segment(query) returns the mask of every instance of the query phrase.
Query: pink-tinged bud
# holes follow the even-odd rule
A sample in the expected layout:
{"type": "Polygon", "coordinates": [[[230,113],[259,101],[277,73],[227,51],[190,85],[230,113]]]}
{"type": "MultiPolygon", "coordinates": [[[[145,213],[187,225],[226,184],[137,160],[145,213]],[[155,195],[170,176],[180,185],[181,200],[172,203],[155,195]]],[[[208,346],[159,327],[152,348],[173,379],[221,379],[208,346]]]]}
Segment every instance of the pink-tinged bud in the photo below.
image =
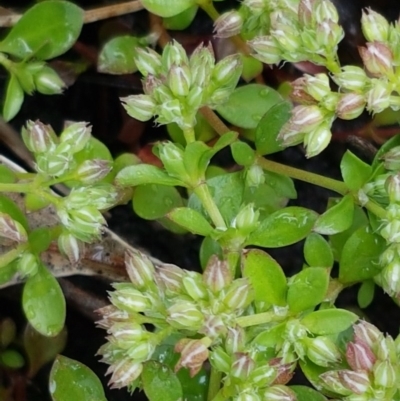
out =
{"type": "Polygon", "coordinates": [[[298,18],[300,23],[302,27],[311,27],[313,23],[313,14],[314,6],[316,1],[314,0],[301,0],[298,7],[298,18]]]}
{"type": "Polygon", "coordinates": [[[365,96],[361,94],[353,93],[347,93],[340,96],[339,100],[336,107],[336,113],[338,117],[345,120],[349,120],[354,119],[361,115],[365,108],[366,104],[365,96]]]}
{"type": "Polygon", "coordinates": [[[297,399],[296,395],[293,390],[292,391],[289,387],[282,385],[275,385],[266,389],[263,393],[263,398],[264,400],[273,401],[296,401],[297,399]]]}
{"type": "Polygon", "coordinates": [[[292,379],[294,370],[296,366],[296,361],[294,360],[288,363],[285,363],[282,358],[272,358],[268,363],[268,365],[274,368],[277,373],[277,375],[273,382],[273,384],[279,385],[283,385],[287,383],[292,379]]]}
{"type": "Polygon", "coordinates": [[[127,272],[131,281],[137,289],[141,289],[145,288],[148,284],[154,281],[154,271],[155,273],[154,265],[146,255],[138,251],[128,250],[125,254],[125,264],[127,272]]]}
{"type": "Polygon", "coordinates": [[[24,227],[17,221],[11,218],[8,214],[0,212],[0,236],[19,243],[26,242],[28,238],[27,233],[24,227]]]}
{"type": "Polygon", "coordinates": [[[373,113],[379,113],[387,109],[390,105],[391,88],[390,88],[389,84],[380,80],[372,80],[371,82],[373,85],[371,89],[367,93],[367,110],[373,113]]]}
{"type": "Polygon", "coordinates": [[[147,296],[136,289],[130,284],[118,283],[113,285],[116,290],[110,293],[110,300],[112,304],[119,308],[128,312],[143,312],[147,310],[151,310],[152,306],[147,296]]]}
{"type": "Polygon", "coordinates": [[[393,363],[397,363],[396,348],[396,346],[392,337],[388,335],[382,340],[382,341],[378,342],[376,350],[376,355],[378,359],[383,360],[388,360],[393,363]]]}
{"type": "Polygon", "coordinates": [[[284,49],[285,53],[292,53],[297,54],[302,45],[301,41],[300,32],[291,25],[278,22],[270,32],[271,35],[278,44],[279,49],[284,49]]]}
{"type": "Polygon", "coordinates": [[[214,23],[214,36],[220,38],[228,38],[239,34],[242,28],[243,24],[243,20],[241,15],[235,10],[231,10],[220,15],[214,23]]]}
{"type": "Polygon", "coordinates": [[[389,176],[385,184],[388,196],[391,203],[396,203],[400,202],[400,173],[397,173],[399,174],[389,176]]]}
{"type": "Polygon", "coordinates": [[[152,96],[156,88],[158,88],[162,85],[163,85],[162,81],[154,76],[155,75],[148,74],[144,80],[142,81],[143,83],[143,90],[146,95],[151,96],[152,96]]]}
{"type": "Polygon", "coordinates": [[[260,12],[264,9],[265,5],[264,0],[243,0],[242,3],[245,6],[249,8],[254,12],[260,12]]]}
{"type": "Polygon", "coordinates": [[[380,76],[383,75],[383,76],[388,75],[393,73],[393,55],[391,50],[386,44],[379,42],[373,42],[371,43],[366,43],[366,47],[359,47],[359,52],[363,62],[368,71],[372,74],[380,76]]]}
{"type": "Polygon", "coordinates": [[[302,339],[305,343],[307,348],[306,350],[307,356],[311,361],[320,366],[326,367],[333,363],[338,363],[341,359],[341,354],[338,348],[334,342],[327,337],[319,337],[302,339]]]}
{"type": "Polygon", "coordinates": [[[218,371],[228,374],[230,372],[230,368],[232,363],[231,358],[223,349],[222,347],[214,347],[210,354],[210,362],[213,367],[218,371]]]}
{"type": "Polygon", "coordinates": [[[319,376],[323,383],[322,382],[323,387],[332,392],[338,393],[338,394],[346,396],[352,394],[352,393],[353,392],[343,385],[339,377],[339,372],[334,370],[333,371],[329,371],[324,373],[319,376]]]}
{"type": "Polygon", "coordinates": [[[212,78],[213,82],[215,82],[217,86],[222,87],[234,88],[236,85],[241,75],[243,66],[240,55],[234,54],[224,58],[216,64],[212,73],[212,78]]]}
{"type": "Polygon", "coordinates": [[[348,89],[346,90],[358,92],[363,92],[363,91],[369,80],[365,72],[362,68],[355,66],[346,66],[338,73],[333,75],[332,78],[337,85],[341,88],[348,89]]]}
{"type": "Polygon", "coordinates": [[[362,10],[362,14],[361,23],[363,33],[368,42],[375,42],[373,41],[386,42],[389,37],[390,26],[387,20],[383,16],[369,8],[362,10]]]}
{"type": "Polygon", "coordinates": [[[254,360],[250,356],[250,355],[246,353],[238,352],[233,355],[233,361],[231,366],[230,375],[241,380],[246,381],[249,376],[255,368],[255,364],[254,360]]]}
{"type": "Polygon", "coordinates": [[[232,310],[241,309],[245,308],[253,301],[254,297],[253,291],[251,286],[245,278],[241,278],[234,281],[228,288],[224,297],[223,302],[226,306],[232,310]]]}
{"type": "Polygon", "coordinates": [[[300,105],[295,107],[292,111],[292,115],[290,121],[292,128],[304,132],[309,132],[311,131],[324,121],[325,117],[324,114],[319,107],[315,105],[311,105],[307,106],[300,105]]]}
{"type": "Polygon", "coordinates": [[[179,371],[183,367],[188,368],[190,372],[190,376],[193,377],[199,372],[202,367],[203,363],[208,359],[209,354],[208,347],[211,343],[206,339],[198,340],[186,339],[182,339],[176,344],[175,348],[175,352],[179,352],[181,356],[177,363],[175,367],[175,372],[179,371]]]}
{"type": "Polygon", "coordinates": [[[209,260],[205,269],[203,273],[203,280],[205,284],[212,292],[216,294],[231,283],[233,279],[233,277],[229,269],[228,263],[219,259],[217,255],[213,255],[209,260]]]}
{"type": "Polygon", "coordinates": [[[280,48],[274,39],[270,36],[260,36],[248,42],[249,47],[257,54],[253,54],[253,57],[257,59],[266,64],[278,64],[282,59],[282,53],[280,48]]]}
{"type": "Polygon", "coordinates": [[[361,341],[351,342],[347,343],[346,355],[346,359],[351,368],[355,371],[363,370],[366,371],[371,371],[376,360],[376,358],[370,347],[365,343],[361,341]]]}
{"type": "Polygon", "coordinates": [[[342,27],[335,22],[331,20],[324,20],[318,24],[316,30],[316,38],[319,45],[325,48],[329,51],[336,53],[335,49],[340,41],[344,38],[344,31],[342,27]]]}
{"type": "Polygon", "coordinates": [[[182,269],[175,265],[171,264],[164,264],[156,270],[156,274],[159,279],[160,284],[162,284],[165,289],[171,292],[180,292],[182,285],[182,281],[185,273],[182,269]]]}
{"type": "Polygon", "coordinates": [[[197,301],[203,299],[207,298],[208,294],[205,286],[202,279],[202,275],[196,272],[187,272],[186,276],[184,277],[182,282],[185,289],[187,293],[192,299],[197,301]]]}
{"type": "Polygon", "coordinates": [[[194,303],[187,301],[178,301],[168,308],[167,312],[169,317],[167,319],[168,323],[172,326],[179,329],[184,329],[192,331],[197,331],[203,326],[204,320],[204,316],[194,303]]]}
{"type": "Polygon", "coordinates": [[[171,91],[174,95],[178,97],[183,96],[187,96],[189,92],[191,83],[191,75],[189,67],[187,64],[177,65],[173,64],[170,69],[168,73],[167,79],[168,85],[171,91]]]}
{"type": "Polygon", "coordinates": [[[360,341],[368,345],[372,349],[374,349],[375,345],[383,339],[383,335],[376,326],[363,320],[360,321],[360,322],[353,326],[354,332],[354,337],[356,342],[360,341]]]}
{"type": "Polygon", "coordinates": [[[316,104],[317,102],[307,91],[307,80],[305,76],[298,78],[295,81],[291,82],[291,84],[292,90],[290,94],[290,98],[295,102],[301,103],[301,104],[305,105],[309,105],[316,104]]]}
{"type": "Polygon", "coordinates": [[[73,123],[68,125],[63,131],[60,136],[60,142],[64,144],[70,144],[72,153],[77,153],[83,149],[91,138],[91,133],[92,127],[85,122],[79,122],[77,123],[73,123]]]}
{"type": "Polygon", "coordinates": [[[329,0],[324,0],[317,2],[314,4],[313,11],[313,16],[315,19],[316,23],[319,23],[325,20],[329,20],[335,23],[339,23],[339,16],[336,8],[334,4],[329,0]]]}
{"type": "Polygon", "coordinates": [[[315,99],[315,100],[320,101],[331,92],[329,78],[326,73],[321,73],[314,76],[306,75],[305,78],[305,91],[315,99]]]}
{"type": "Polygon", "coordinates": [[[128,386],[141,375],[143,368],[142,364],[132,360],[128,358],[125,358],[118,363],[110,366],[106,374],[113,373],[108,383],[111,389],[119,389],[128,386]]]}
{"type": "Polygon", "coordinates": [[[140,121],[148,121],[155,113],[156,108],[156,104],[151,96],[145,95],[132,95],[121,99],[123,106],[126,110],[129,115],[134,118],[140,121]]]}
{"type": "Polygon", "coordinates": [[[29,120],[26,126],[22,130],[22,138],[26,146],[31,152],[36,153],[51,152],[55,150],[58,139],[50,126],[44,124],[38,120],[34,122],[29,120]]]}
{"type": "Polygon", "coordinates": [[[329,126],[326,124],[322,124],[314,130],[306,134],[304,138],[304,145],[306,148],[306,157],[308,158],[313,157],[320,153],[329,145],[332,135],[329,126]]]}
{"type": "Polygon", "coordinates": [[[83,183],[88,184],[92,184],[97,182],[104,178],[112,169],[112,165],[111,161],[107,160],[97,159],[91,159],[85,161],[80,165],[76,171],[75,175],[78,180],[83,183]]]}
{"type": "Polygon", "coordinates": [[[183,65],[189,65],[189,60],[185,50],[181,44],[175,40],[171,41],[164,48],[161,60],[162,60],[162,68],[164,73],[169,71],[174,64],[178,66],[183,65]]]}
{"type": "Polygon", "coordinates": [[[226,334],[227,328],[222,318],[219,316],[207,315],[205,319],[203,326],[198,332],[204,334],[208,337],[212,339],[215,339],[222,336],[226,334]]]}
{"type": "Polygon", "coordinates": [[[374,374],[374,385],[379,386],[386,388],[393,388],[398,382],[396,370],[392,363],[387,360],[383,360],[385,361],[380,361],[375,365],[373,370],[374,374]]]}
{"type": "Polygon", "coordinates": [[[97,327],[108,330],[115,324],[118,323],[126,322],[131,318],[127,311],[123,311],[111,304],[99,309],[94,312],[101,316],[102,320],[97,321],[96,324],[97,327]]]}
{"type": "Polygon", "coordinates": [[[354,372],[350,370],[339,370],[338,373],[339,378],[342,385],[351,391],[356,394],[362,394],[366,392],[370,386],[370,382],[369,380],[368,373],[364,371],[354,372]]]}
{"type": "Polygon", "coordinates": [[[254,369],[252,373],[250,375],[249,382],[253,383],[258,387],[263,387],[270,386],[274,381],[276,379],[277,373],[276,369],[268,365],[263,365],[265,366],[260,366],[254,369]]]}
{"type": "Polygon", "coordinates": [[[158,76],[161,72],[161,56],[156,52],[150,48],[143,48],[138,46],[135,50],[135,55],[134,60],[136,65],[138,69],[141,73],[145,77],[149,75],[158,76]]]}
{"type": "Polygon", "coordinates": [[[244,350],[246,343],[246,337],[244,329],[239,326],[235,326],[237,327],[228,327],[227,334],[225,341],[225,348],[228,353],[231,354],[244,351],[244,350]]]}
{"type": "Polygon", "coordinates": [[[84,248],[84,243],[76,238],[71,234],[67,232],[63,232],[58,239],[58,247],[61,253],[67,257],[69,261],[72,265],[76,265],[81,258],[84,252],[85,246],[84,248]]]}
{"type": "Polygon", "coordinates": [[[385,169],[389,170],[396,171],[400,170],[400,146],[397,146],[391,149],[380,158],[383,159],[385,169]]]}
{"type": "Polygon", "coordinates": [[[291,120],[289,120],[282,128],[278,135],[277,139],[283,143],[281,144],[285,147],[297,145],[303,142],[306,133],[292,124],[291,120]]]}

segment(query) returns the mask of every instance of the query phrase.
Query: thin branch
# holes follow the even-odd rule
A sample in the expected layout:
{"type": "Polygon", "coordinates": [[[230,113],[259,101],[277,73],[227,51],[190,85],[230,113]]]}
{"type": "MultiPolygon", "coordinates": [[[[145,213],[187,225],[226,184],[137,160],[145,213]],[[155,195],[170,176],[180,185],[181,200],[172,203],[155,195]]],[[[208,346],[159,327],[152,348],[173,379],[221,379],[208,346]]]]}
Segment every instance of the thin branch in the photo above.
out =
{"type": "MultiPolygon", "coordinates": [[[[132,0],[132,1],[106,6],[104,6],[84,11],[84,23],[90,23],[135,12],[142,10],[144,8],[140,0],[132,0]]],[[[15,25],[22,16],[23,14],[14,12],[1,7],[0,20],[0,27],[11,27],[15,25]]]]}

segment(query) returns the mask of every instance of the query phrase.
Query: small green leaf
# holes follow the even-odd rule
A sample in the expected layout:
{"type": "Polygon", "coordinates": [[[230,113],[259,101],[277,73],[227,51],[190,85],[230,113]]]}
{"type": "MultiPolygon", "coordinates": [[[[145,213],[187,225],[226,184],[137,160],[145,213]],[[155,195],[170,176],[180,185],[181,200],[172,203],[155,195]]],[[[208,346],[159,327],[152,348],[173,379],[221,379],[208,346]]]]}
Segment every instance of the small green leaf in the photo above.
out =
{"type": "Polygon", "coordinates": [[[217,108],[219,114],[230,123],[242,128],[256,128],[262,118],[269,109],[278,103],[282,101],[282,98],[276,90],[259,84],[250,84],[235,89],[227,102],[217,108]]]}
{"type": "Polygon", "coordinates": [[[375,288],[375,284],[373,280],[367,280],[363,281],[358,291],[357,296],[357,300],[359,307],[363,309],[364,308],[368,307],[372,302],[374,297],[375,288]]]}
{"type": "Polygon", "coordinates": [[[290,311],[294,313],[298,313],[314,307],[319,304],[324,300],[329,284],[329,274],[328,269],[316,267],[311,267],[305,269],[294,276],[289,281],[289,287],[287,297],[287,301],[290,311]]]}
{"type": "Polygon", "coordinates": [[[381,254],[386,247],[385,242],[381,236],[373,232],[369,226],[365,226],[360,228],[352,234],[343,247],[341,257],[339,264],[339,281],[344,284],[359,282],[373,277],[380,272],[382,268],[379,263],[379,258],[381,254]]]}
{"type": "MultiPolygon", "coordinates": [[[[318,218],[314,226],[314,231],[321,234],[326,235],[331,235],[336,234],[342,232],[346,230],[352,225],[354,212],[354,202],[352,197],[349,193],[341,199],[338,203],[331,207],[318,218]]],[[[332,200],[333,202],[338,200],[332,200]]]]}
{"type": "Polygon", "coordinates": [[[41,265],[38,271],[35,275],[28,278],[23,290],[22,302],[24,311],[27,318],[31,325],[40,333],[46,336],[56,336],[62,330],[65,321],[66,311],[65,299],[60,286],[57,281],[45,267],[41,265]]]}
{"type": "Polygon", "coordinates": [[[342,176],[344,181],[349,189],[354,191],[360,189],[368,180],[371,175],[372,171],[372,167],[364,162],[351,152],[347,150],[342,159],[340,165],[342,176]]]}
{"type": "Polygon", "coordinates": [[[249,82],[262,73],[263,69],[263,63],[253,57],[253,56],[241,54],[241,57],[243,65],[242,78],[247,82],[249,82]]]}
{"type": "Polygon", "coordinates": [[[179,208],[175,208],[170,212],[168,213],[167,217],[174,222],[179,225],[183,227],[189,231],[195,234],[206,236],[210,235],[213,230],[213,228],[208,222],[203,215],[198,212],[197,211],[187,207],[181,207],[179,208]]]}
{"type": "Polygon", "coordinates": [[[46,207],[51,203],[48,199],[41,197],[41,196],[34,193],[29,193],[25,195],[25,200],[24,198],[25,206],[27,211],[32,212],[37,211],[46,207]]]}
{"type": "Polygon", "coordinates": [[[318,216],[318,214],[308,209],[300,207],[288,207],[275,212],[262,221],[257,229],[251,233],[246,242],[246,245],[255,245],[270,248],[275,248],[290,245],[299,241],[306,237],[310,232],[318,216]]]}
{"type": "Polygon", "coordinates": [[[18,351],[11,349],[7,349],[5,350],[0,352],[0,365],[7,367],[5,368],[18,369],[24,366],[25,362],[24,358],[23,357],[18,351]]]}
{"type": "Polygon", "coordinates": [[[136,48],[139,42],[137,38],[132,36],[120,36],[111,39],[102,48],[98,57],[97,70],[102,73],[114,74],[118,75],[125,74],[130,74],[136,72],[137,68],[134,59],[136,52],[136,48]]]}
{"type": "Polygon", "coordinates": [[[53,365],[50,373],[49,386],[49,390],[53,401],[107,401],[104,392],[101,382],[97,376],[86,366],[79,362],[64,356],[59,355],[53,365]]]}
{"type": "Polygon", "coordinates": [[[257,126],[255,134],[255,142],[257,153],[261,155],[271,154],[280,151],[284,148],[283,144],[278,139],[278,135],[282,127],[290,119],[292,106],[290,102],[286,101],[282,101],[274,105],[266,112],[257,126]]]}
{"type": "Polygon", "coordinates": [[[334,262],[332,249],[327,241],[320,235],[316,233],[312,233],[307,236],[304,246],[304,256],[306,261],[309,266],[314,267],[322,267],[331,268],[334,262]]]}
{"type": "Polygon", "coordinates": [[[146,184],[137,186],[133,194],[132,203],[135,213],[142,218],[150,220],[153,220],[164,217],[172,208],[183,206],[182,198],[176,188],[174,187],[156,184],[146,184]]]}
{"type": "Polygon", "coordinates": [[[169,367],[155,361],[149,361],[144,364],[142,375],[143,390],[150,401],[178,401],[182,400],[183,393],[181,384],[179,380],[169,367]]]}
{"type": "Polygon", "coordinates": [[[205,269],[209,260],[211,256],[216,255],[222,260],[223,258],[223,252],[221,247],[219,243],[212,238],[208,236],[203,239],[200,249],[199,255],[201,266],[203,270],[205,269]]]}
{"type": "Polygon", "coordinates": [[[275,348],[284,341],[284,335],[286,327],[286,322],[277,325],[271,328],[268,328],[256,336],[252,342],[258,349],[264,349],[272,347],[275,348]]]}
{"type": "Polygon", "coordinates": [[[33,253],[38,254],[47,250],[52,240],[51,234],[49,228],[45,227],[39,227],[29,233],[28,239],[30,247],[30,251],[33,253]]]}
{"type": "Polygon", "coordinates": [[[172,0],[142,0],[141,2],[144,7],[150,12],[156,15],[163,17],[172,17],[177,15],[183,12],[189,8],[197,4],[196,0],[176,0],[170,1],[172,0]]]}
{"type": "Polygon", "coordinates": [[[129,166],[123,169],[117,174],[116,179],[117,184],[125,186],[135,186],[145,184],[157,184],[173,186],[183,186],[182,182],[174,178],[169,177],[167,173],[156,166],[144,164],[138,164],[140,165],[129,166]]]}
{"type": "Polygon", "coordinates": [[[255,159],[255,151],[246,143],[241,141],[237,141],[233,143],[232,142],[231,147],[232,155],[236,163],[242,166],[250,166],[254,163],[255,159]]]}
{"type": "Polygon", "coordinates": [[[22,225],[25,230],[29,230],[29,227],[27,219],[25,215],[15,202],[13,201],[8,197],[6,195],[0,194],[0,213],[4,213],[9,215],[12,219],[18,222],[22,225]]]}
{"type": "Polygon", "coordinates": [[[183,30],[189,27],[196,15],[198,9],[198,5],[194,5],[181,13],[174,16],[163,19],[163,25],[165,29],[170,30],[183,30]]]}
{"type": "Polygon", "coordinates": [[[24,92],[16,76],[12,74],[8,82],[5,97],[3,108],[3,117],[5,121],[10,121],[18,113],[21,108],[24,98],[24,92]]]}
{"type": "Polygon", "coordinates": [[[244,253],[242,260],[242,268],[243,276],[248,278],[254,290],[256,301],[265,302],[273,305],[284,306],[286,305],[286,294],[287,288],[286,277],[280,265],[272,257],[262,250],[252,249],[244,253]]]}
{"type": "Polygon", "coordinates": [[[316,390],[312,388],[307,386],[297,385],[291,385],[293,386],[288,386],[295,392],[296,396],[296,401],[327,401],[327,398],[321,394],[316,390]]]}
{"type": "Polygon", "coordinates": [[[336,334],[346,330],[360,318],[357,315],[347,310],[331,308],[333,309],[327,309],[315,311],[307,315],[301,320],[301,324],[305,326],[310,332],[316,335],[325,335],[336,334]]]}
{"type": "Polygon", "coordinates": [[[22,17],[10,31],[4,40],[0,44],[0,51],[7,53],[22,59],[30,58],[34,56],[38,59],[43,60],[53,58],[62,54],[69,50],[76,41],[80,33],[83,23],[83,10],[77,6],[70,2],[65,1],[49,0],[35,5],[24,13],[22,17]]]}
{"type": "Polygon", "coordinates": [[[297,199],[297,193],[294,184],[293,180],[289,177],[284,175],[269,171],[265,171],[264,175],[266,183],[272,188],[273,188],[276,193],[286,198],[293,199],[297,199]]]}

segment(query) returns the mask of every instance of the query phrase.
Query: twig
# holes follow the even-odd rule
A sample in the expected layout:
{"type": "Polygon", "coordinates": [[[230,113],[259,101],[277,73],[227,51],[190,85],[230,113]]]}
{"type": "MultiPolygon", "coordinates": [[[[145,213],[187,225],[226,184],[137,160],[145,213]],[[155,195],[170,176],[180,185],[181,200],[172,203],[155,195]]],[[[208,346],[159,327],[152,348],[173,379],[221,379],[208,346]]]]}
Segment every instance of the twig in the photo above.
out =
{"type": "MultiPolygon", "coordinates": [[[[106,6],[100,7],[93,9],[84,11],[84,23],[90,23],[135,12],[142,10],[144,8],[140,0],[132,0],[132,1],[106,6]]],[[[2,15],[0,15],[0,27],[11,27],[15,25],[22,16],[24,14],[13,12],[13,11],[2,8],[2,15]]]]}

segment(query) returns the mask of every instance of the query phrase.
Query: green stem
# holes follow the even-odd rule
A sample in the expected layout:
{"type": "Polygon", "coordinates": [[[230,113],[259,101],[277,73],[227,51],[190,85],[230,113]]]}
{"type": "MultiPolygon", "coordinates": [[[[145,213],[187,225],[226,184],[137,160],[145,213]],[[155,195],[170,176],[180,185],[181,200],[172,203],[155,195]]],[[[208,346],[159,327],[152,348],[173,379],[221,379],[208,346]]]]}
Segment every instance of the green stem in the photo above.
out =
{"type": "Polygon", "coordinates": [[[274,321],[281,320],[282,318],[281,316],[277,316],[274,312],[266,312],[262,313],[256,314],[251,315],[238,317],[235,322],[242,327],[246,327],[264,324],[267,323],[274,321]]]}
{"type": "Polygon", "coordinates": [[[194,192],[199,198],[203,206],[207,212],[210,217],[216,228],[222,229],[226,229],[227,227],[223,218],[221,214],[210,193],[209,188],[205,182],[203,182],[195,188],[194,187],[194,192]]]}
{"type": "Polygon", "coordinates": [[[0,192],[14,192],[25,193],[29,192],[32,188],[32,184],[30,183],[0,183],[0,192]]]}
{"type": "Polygon", "coordinates": [[[373,214],[382,219],[385,219],[387,215],[386,210],[374,202],[372,201],[368,201],[366,204],[362,205],[364,207],[373,213],[373,214]]]}
{"type": "Polygon", "coordinates": [[[207,401],[215,401],[220,389],[222,374],[214,368],[212,366],[211,370],[208,390],[207,401]]]}
{"type": "Polygon", "coordinates": [[[185,139],[187,144],[191,143],[195,141],[195,133],[193,127],[191,128],[189,128],[183,131],[185,139]]]}
{"type": "Polygon", "coordinates": [[[329,189],[342,195],[346,195],[349,191],[345,183],[341,181],[322,176],[321,175],[309,172],[285,165],[259,157],[257,160],[257,164],[261,166],[263,169],[287,176],[296,179],[316,185],[324,188],[329,189]]]}

